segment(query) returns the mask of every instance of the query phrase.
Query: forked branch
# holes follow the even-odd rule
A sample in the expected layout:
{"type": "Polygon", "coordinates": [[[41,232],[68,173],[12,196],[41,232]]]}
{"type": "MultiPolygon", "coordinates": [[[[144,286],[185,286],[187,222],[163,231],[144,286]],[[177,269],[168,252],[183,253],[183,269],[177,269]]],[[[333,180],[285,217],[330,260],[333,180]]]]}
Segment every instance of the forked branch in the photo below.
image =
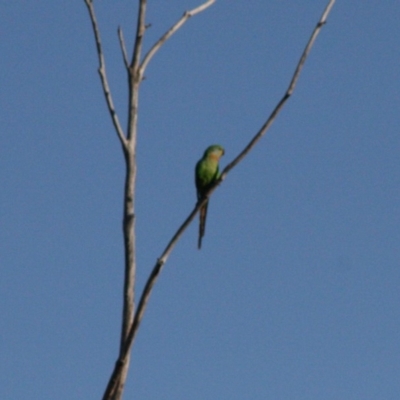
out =
{"type": "Polygon", "coordinates": [[[169,38],[180,29],[187,20],[193,16],[203,11],[207,8],[214,4],[216,0],[208,0],[203,4],[194,9],[185,12],[181,18],[156,42],[146,55],[143,60],[140,66],[140,73],[142,77],[148,64],[152,58],[156,53],[169,38]]]}

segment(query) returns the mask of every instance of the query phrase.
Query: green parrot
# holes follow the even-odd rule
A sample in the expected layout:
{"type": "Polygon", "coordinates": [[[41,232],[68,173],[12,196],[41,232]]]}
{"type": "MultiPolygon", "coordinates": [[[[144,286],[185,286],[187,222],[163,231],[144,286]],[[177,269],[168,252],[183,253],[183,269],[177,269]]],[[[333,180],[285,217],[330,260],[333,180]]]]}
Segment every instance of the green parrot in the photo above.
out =
{"type": "MultiPolygon", "coordinates": [[[[225,152],[223,147],[219,145],[210,145],[205,151],[202,158],[197,163],[195,169],[195,181],[197,192],[197,197],[199,201],[202,199],[209,188],[220,175],[219,172],[219,161],[221,157],[225,152]]],[[[199,229],[198,248],[201,248],[202,239],[205,233],[205,227],[208,203],[208,200],[201,208],[199,213],[200,219],[199,229]]]]}

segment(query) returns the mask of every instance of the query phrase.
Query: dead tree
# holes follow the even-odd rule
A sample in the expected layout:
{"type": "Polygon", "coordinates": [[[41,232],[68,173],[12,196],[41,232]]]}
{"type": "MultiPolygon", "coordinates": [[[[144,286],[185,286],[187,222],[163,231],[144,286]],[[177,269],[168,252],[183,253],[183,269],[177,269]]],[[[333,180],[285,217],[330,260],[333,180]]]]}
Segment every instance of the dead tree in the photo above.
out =
{"type": "Polygon", "coordinates": [[[260,129],[251,139],[245,148],[225,167],[217,181],[211,186],[203,199],[197,202],[190,214],[177,230],[156,262],[140,296],[138,304],[135,309],[135,280],[136,264],[135,233],[135,202],[137,129],[139,90],[146,68],[153,57],[166,41],[184,25],[189,19],[210,7],[217,0],[208,0],[192,10],[184,12],[181,18],[142,56],[143,51],[142,44],[147,27],[146,22],[146,14],[147,0],[138,0],[138,14],[135,40],[130,58],[125,45],[122,29],[117,29],[124,63],[127,72],[129,93],[128,104],[128,125],[125,133],[120,123],[114,104],[107,77],[104,55],[94,7],[94,0],[84,0],[89,12],[95,39],[99,65],[98,69],[105,98],[110,116],[122,148],[126,167],[124,194],[123,227],[125,258],[125,273],[123,295],[123,312],[119,354],[103,396],[103,400],[121,400],[128,372],[131,347],[134,341],[148,301],[155,283],[169,256],[180,237],[194,218],[201,207],[223,181],[231,170],[246,156],[265,134],[293,92],[307,57],[336,0],[330,0],[317,24],[314,29],[299,61],[288,88],[260,129]]]}

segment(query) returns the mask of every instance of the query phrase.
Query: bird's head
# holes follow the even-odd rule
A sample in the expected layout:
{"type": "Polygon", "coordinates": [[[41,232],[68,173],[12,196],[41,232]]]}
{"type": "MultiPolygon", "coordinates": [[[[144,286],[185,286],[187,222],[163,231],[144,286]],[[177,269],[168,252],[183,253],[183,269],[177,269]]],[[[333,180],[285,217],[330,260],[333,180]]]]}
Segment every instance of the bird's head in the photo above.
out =
{"type": "Polygon", "coordinates": [[[221,156],[223,156],[225,152],[223,147],[219,145],[215,144],[210,146],[205,150],[204,155],[203,157],[206,158],[211,157],[209,158],[214,158],[218,160],[219,160],[221,156]]]}

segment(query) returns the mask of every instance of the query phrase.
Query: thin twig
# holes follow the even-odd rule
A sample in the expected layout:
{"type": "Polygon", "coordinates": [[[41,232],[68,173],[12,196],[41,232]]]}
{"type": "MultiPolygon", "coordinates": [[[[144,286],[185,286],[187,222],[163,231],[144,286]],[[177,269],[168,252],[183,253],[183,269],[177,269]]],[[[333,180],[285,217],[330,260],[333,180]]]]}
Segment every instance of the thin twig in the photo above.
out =
{"type": "Polygon", "coordinates": [[[97,51],[99,62],[99,66],[98,70],[100,77],[106,101],[108,108],[113,124],[122,146],[125,153],[128,144],[126,137],[120,124],[119,119],[114,106],[110,90],[106,73],[104,54],[102,48],[101,40],[96,18],[93,4],[92,0],[84,0],[87,6],[92,24],[94,34],[95,38],[97,51]]]}
{"type": "Polygon", "coordinates": [[[129,67],[129,65],[127,52],[124,39],[123,32],[121,27],[118,27],[118,34],[121,50],[123,56],[124,64],[127,70],[129,67]]]}
{"type": "Polygon", "coordinates": [[[143,40],[143,36],[146,29],[145,20],[147,1],[145,0],[140,0],[139,7],[137,26],[136,37],[133,52],[132,58],[130,66],[133,71],[137,71],[140,62],[140,58],[143,40]]]}
{"type": "Polygon", "coordinates": [[[225,167],[221,174],[220,181],[224,180],[229,171],[237,165],[251,150],[266,132],[272,124],[288,99],[292,95],[303,67],[306,59],[321,29],[326,22],[326,20],[336,0],[330,0],[320,19],[315,27],[307,44],[303,52],[292,78],[288,88],[284,95],[261,128],[244,149],[234,160],[225,167]]]}
{"type": "Polygon", "coordinates": [[[201,5],[189,11],[186,11],[180,19],[159,39],[148,52],[145,56],[140,66],[140,74],[142,77],[148,64],[152,58],[155,54],[170,37],[179,30],[186,21],[191,17],[203,11],[207,8],[211,6],[217,0],[209,0],[201,5]]]}
{"type": "Polygon", "coordinates": [[[324,11],[312,34],[306,47],[304,50],[295,72],[288,88],[287,93],[290,97],[295,87],[300,74],[301,70],[310,51],[321,29],[326,22],[328,16],[336,0],[331,0],[324,11]]]}

